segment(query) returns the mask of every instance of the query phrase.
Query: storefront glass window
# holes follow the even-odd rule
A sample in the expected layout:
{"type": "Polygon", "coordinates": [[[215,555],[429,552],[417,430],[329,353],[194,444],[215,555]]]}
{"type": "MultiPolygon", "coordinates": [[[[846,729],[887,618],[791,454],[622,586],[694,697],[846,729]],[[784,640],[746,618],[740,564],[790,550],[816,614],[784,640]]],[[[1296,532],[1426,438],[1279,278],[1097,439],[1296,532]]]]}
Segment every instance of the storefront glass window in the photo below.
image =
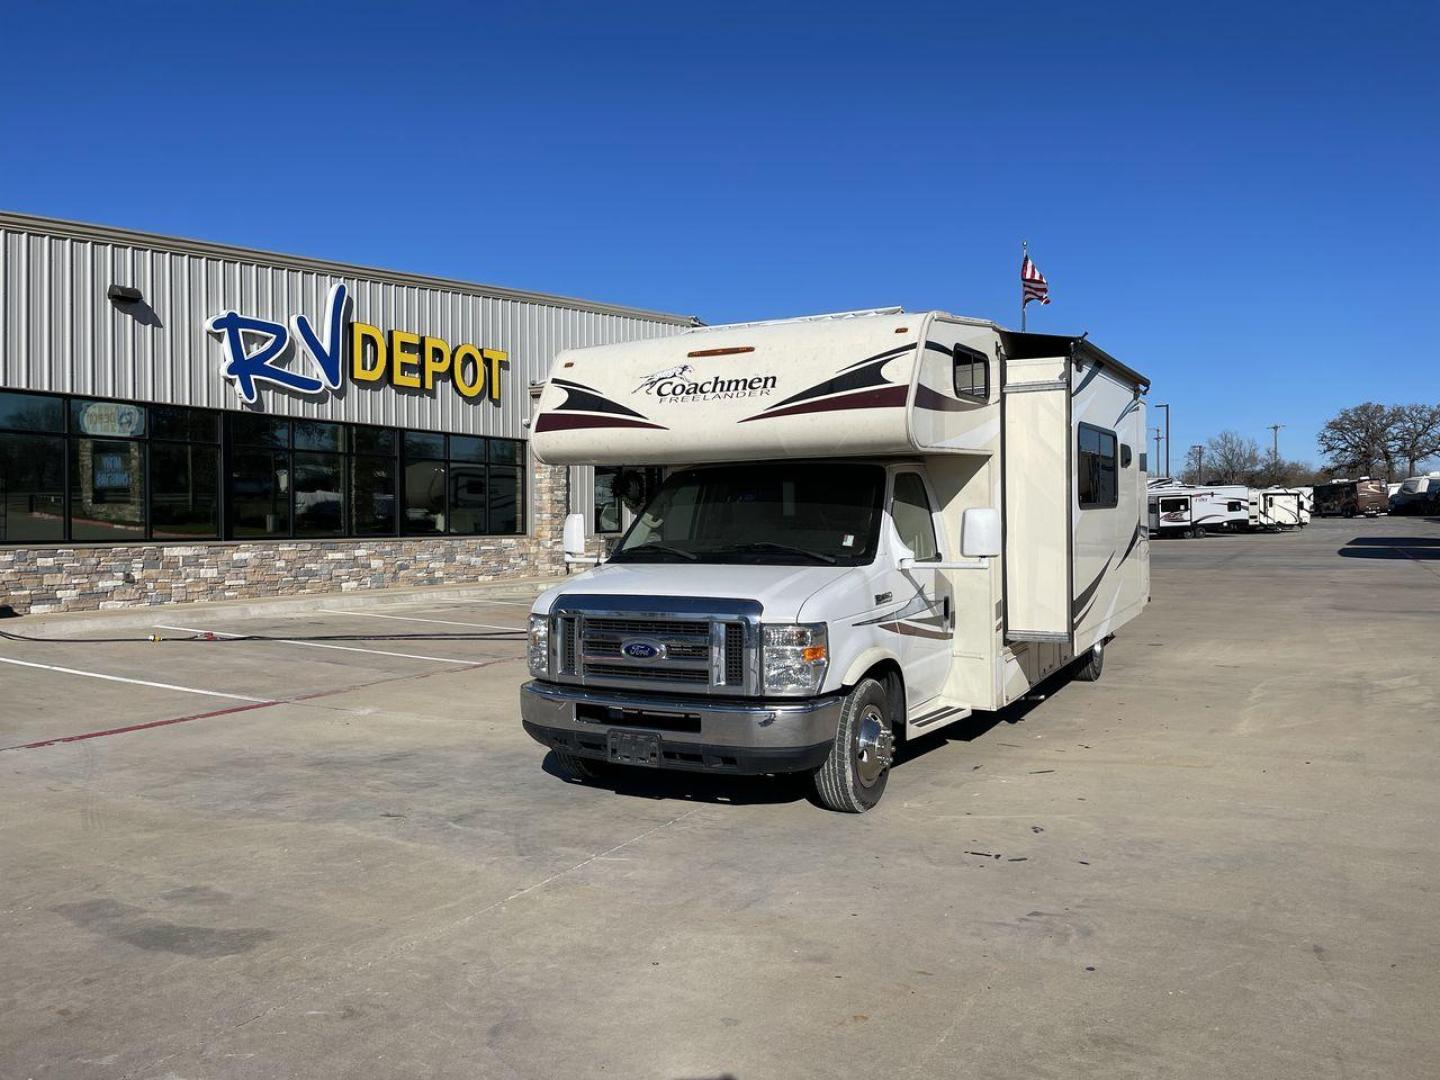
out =
{"type": "Polygon", "coordinates": [[[343,457],[337,454],[302,453],[298,452],[293,455],[293,471],[295,530],[297,536],[340,536],[344,531],[344,518],[342,501],[343,483],[343,457]]]}
{"type": "Polygon", "coordinates": [[[350,502],[353,518],[351,529],[355,535],[393,535],[396,531],[396,468],[393,456],[386,458],[356,455],[351,464],[350,502]]]}
{"type": "Polygon", "coordinates": [[[46,395],[0,392],[0,429],[40,432],[60,432],[64,430],[64,412],[62,398],[46,395]]]}
{"type": "MultiPolygon", "coordinates": [[[[58,437],[0,432],[0,543],[45,543],[62,541],[64,536],[65,439],[58,437]]],[[[0,422],[26,422],[36,414],[16,411],[0,414],[0,422]]],[[[63,419],[57,399],[53,408],[63,419]]]]}
{"type": "Polygon", "coordinates": [[[78,438],[70,440],[70,501],[71,539],[78,541],[143,539],[145,528],[145,444],[137,440],[124,441],[78,438]]]}
{"type": "Polygon", "coordinates": [[[486,458],[486,438],[475,436],[458,436],[452,435],[449,440],[450,446],[449,456],[452,461],[485,462],[486,458]]]}
{"type": "Polygon", "coordinates": [[[256,447],[288,448],[290,444],[290,421],[259,415],[237,413],[229,416],[231,440],[233,444],[256,447]]]}
{"type": "Polygon", "coordinates": [[[449,532],[457,534],[482,534],[488,531],[487,526],[487,487],[485,466],[463,462],[452,462],[449,468],[450,492],[450,515],[449,532]]]}
{"type": "Polygon", "coordinates": [[[219,529],[218,503],[219,450],[213,446],[155,442],[150,447],[151,482],[150,509],[152,535],[156,540],[216,537],[219,529]]]}
{"type": "Polygon", "coordinates": [[[396,432],[392,428],[356,427],[351,429],[351,442],[354,452],[374,455],[393,456],[396,449],[396,432]]]}
{"type": "Polygon", "coordinates": [[[519,468],[492,466],[489,471],[489,512],[488,531],[495,534],[516,533],[520,531],[522,518],[520,511],[523,494],[523,481],[519,468]]]}
{"type": "Polygon", "coordinates": [[[445,436],[441,434],[412,431],[405,431],[404,436],[404,452],[407,460],[433,459],[443,459],[445,455],[445,436]]]}
{"type": "Polygon", "coordinates": [[[422,461],[408,464],[405,469],[405,513],[401,531],[408,534],[444,533],[446,526],[446,498],[445,463],[441,461],[422,461]]]}
{"type": "Polygon", "coordinates": [[[71,434],[117,438],[140,438],[146,434],[146,411],[144,406],[118,402],[82,400],[71,400],[71,434]]]}
{"type": "Polygon", "coordinates": [[[294,447],[298,450],[313,450],[339,452],[345,450],[344,428],[339,424],[297,419],[294,423],[294,447]]]}
{"type": "Polygon", "coordinates": [[[523,441],[268,416],[259,414],[0,391],[0,544],[235,538],[514,534],[524,532],[525,452],[523,441]]]}
{"type": "Polygon", "coordinates": [[[290,456],[288,451],[237,449],[232,453],[229,480],[230,530],[236,538],[288,537],[290,530],[290,456]]]}
{"type": "Polygon", "coordinates": [[[219,441],[219,422],[221,414],[205,410],[171,406],[149,406],[148,428],[151,438],[156,439],[215,443],[219,441]]]}

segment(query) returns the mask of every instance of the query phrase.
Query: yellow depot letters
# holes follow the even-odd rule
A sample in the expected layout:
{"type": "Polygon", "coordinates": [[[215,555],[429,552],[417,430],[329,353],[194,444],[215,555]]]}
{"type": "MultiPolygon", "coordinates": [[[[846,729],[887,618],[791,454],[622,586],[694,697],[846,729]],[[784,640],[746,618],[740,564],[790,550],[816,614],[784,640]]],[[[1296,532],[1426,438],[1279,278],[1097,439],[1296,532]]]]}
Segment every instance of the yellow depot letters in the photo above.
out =
{"type": "Polygon", "coordinates": [[[387,333],[372,325],[355,322],[351,324],[350,347],[350,380],[359,383],[385,383],[398,389],[433,391],[440,380],[448,378],[457,394],[467,399],[476,399],[487,393],[492,403],[501,401],[503,369],[509,364],[508,352],[467,343],[453,347],[442,338],[393,329],[387,333]]]}

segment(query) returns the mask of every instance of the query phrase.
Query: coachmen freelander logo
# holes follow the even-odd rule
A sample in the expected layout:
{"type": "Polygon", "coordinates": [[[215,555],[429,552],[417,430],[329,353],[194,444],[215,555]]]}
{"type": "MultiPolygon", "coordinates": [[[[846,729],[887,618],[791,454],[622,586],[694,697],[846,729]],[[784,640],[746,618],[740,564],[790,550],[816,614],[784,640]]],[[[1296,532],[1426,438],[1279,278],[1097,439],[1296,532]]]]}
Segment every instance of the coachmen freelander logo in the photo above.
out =
{"type": "Polygon", "coordinates": [[[258,382],[265,382],[302,395],[317,396],[340,389],[347,359],[350,381],[359,384],[387,384],[393,388],[432,392],[439,380],[448,379],[459,396],[470,401],[487,394],[492,403],[501,401],[501,373],[509,361],[507,352],[464,343],[453,347],[442,338],[393,329],[386,333],[373,325],[346,320],[349,302],[346,286],[341,282],[330,287],[323,326],[318,330],[305,314],[294,315],[289,326],[229,310],[211,317],[205,324],[206,331],[221,338],[227,357],[220,373],[233,383],[239,399],[253,405],[259,398],[258,382]]]}
{"type": "Polygon", "coordinates": [[[721,376],[694,377],[692,365],[680,364],[645,377],[631,394],[645,392],[664,402],[696,402],[768,396],[777,386],[777,375],[760,375],[733,377],[721,376]]]}

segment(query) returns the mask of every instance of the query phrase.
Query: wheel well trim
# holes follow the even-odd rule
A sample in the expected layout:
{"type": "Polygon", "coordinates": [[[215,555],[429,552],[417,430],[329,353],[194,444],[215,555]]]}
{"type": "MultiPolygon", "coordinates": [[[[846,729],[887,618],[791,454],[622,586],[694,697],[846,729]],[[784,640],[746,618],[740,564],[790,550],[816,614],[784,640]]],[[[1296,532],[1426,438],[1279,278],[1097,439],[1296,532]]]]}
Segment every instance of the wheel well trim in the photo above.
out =
{"type": "Polygon", "coordinates": [[[903,666],[898,655],[892,651],[878,646],[873,646],[864,650],[853,659],[846,670],[842,681],[843,687],[852,688],[875,669],[888,662],[898,671],[903,682],[903,666]]]}

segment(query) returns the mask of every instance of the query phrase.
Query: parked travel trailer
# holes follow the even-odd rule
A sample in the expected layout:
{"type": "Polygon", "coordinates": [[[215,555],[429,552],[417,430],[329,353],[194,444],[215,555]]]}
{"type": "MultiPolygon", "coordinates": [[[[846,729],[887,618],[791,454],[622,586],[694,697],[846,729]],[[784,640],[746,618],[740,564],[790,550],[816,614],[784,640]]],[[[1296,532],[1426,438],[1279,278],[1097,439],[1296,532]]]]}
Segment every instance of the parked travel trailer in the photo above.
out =
{"type": "Polygon", "coordinates": [[[1314,513],[1318,516],[1376,516],[1387,511],[1389,498],[1386,484],[1382,481],[1365,477],[1356,480],[1336,479],[1314,487],[1314,513]]]}
{"type": "Polygon", "coordinates": [[[1204,537],[1209,532],[1241,531],[1252,526],[1249,489],[1242,486],[1208,487],[1176,484],[1157,486],[1152,483],[1147,492],[1149,507],[1149,527],[1152,536],[1204,537]]]}
{"type": "MultiPolygon", "coordinates": [[[[561,353],[540,396],[533,426],[532,452],[548,464],[664,466],[668,475],[606,562],[539,596],[531,611],[528,656],[532,679],[520,691],[523,726],[569,772],[585,779],[620,765],[740,773],[812,772],[819,799],[831,809],[862,813],[882,797],[897,742],[1006,705],[1070,665],[1082,680],[1100,676],[1106,642],[1149,601],[1149,554],[1144,522],[1145,379],[1083,338],[1017,333],[977,319],[891,310],[688,330],[674,337],[561,353]]],[[[573,520],[566,529],[568,558],[583,559],[583,529],[573,520]]]]}
{"type": "Polygon", "coordinates": [[[1313,487],[1307,486],[1298,486],[1291,489],[1295,491],[1298,497],[1299,523],[1301,528],[1308,526],[1313,516],[1314,498],[1313,487]]]}
{"type": "Polygon", "coordinates": [[[1298,527],[1301,523],[1299,496],[1293,489],[1279,488],[1268,488],[1252,492],[1250,505],[1255,528],[1275,532],[1298,527]]]}
{"type": "Polygon", "coordinates": [[[1440,511],[1440,473],[1431,473],[1425,476],[1410,477],[1403,481],[1400,487],[1389,499],[1389,512],[1398,515],[1430,513],[1440,511]]]}

